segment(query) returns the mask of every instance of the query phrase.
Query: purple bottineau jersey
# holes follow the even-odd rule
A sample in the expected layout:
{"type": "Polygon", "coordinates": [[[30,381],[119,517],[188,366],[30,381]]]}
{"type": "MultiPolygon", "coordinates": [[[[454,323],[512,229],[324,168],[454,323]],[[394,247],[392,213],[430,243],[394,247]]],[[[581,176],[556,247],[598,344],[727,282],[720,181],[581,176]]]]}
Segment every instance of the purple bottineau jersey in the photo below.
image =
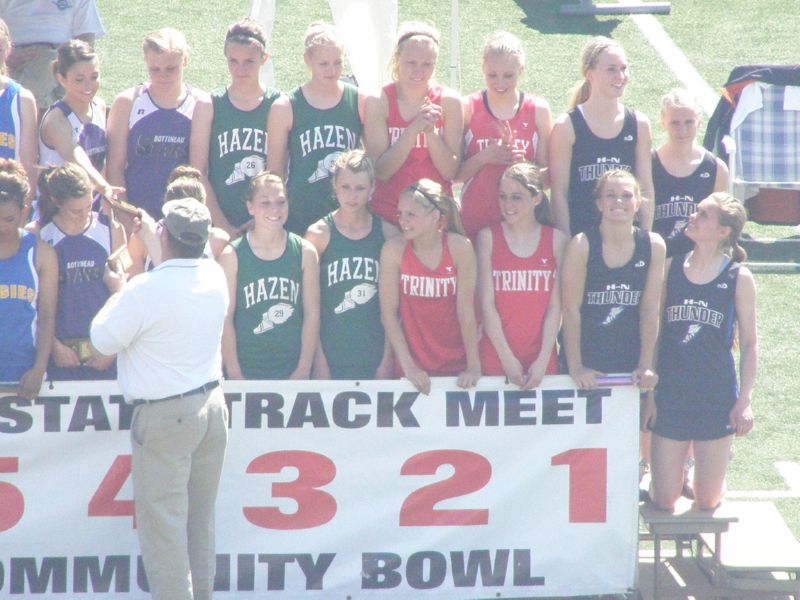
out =
{"type": "Polygon", "coordinates": [[[192,90],[186,86],[186,94],[178,107],[171,109],[160,108],[153,101],[146,87],[142,86],[137,91],[131,110],[129,121],[129,134],[127,144],[127,166],[125,172],[125,183],[128,201],[137,206],[146,209],[155,220],[161,218],[161,208],[169,174],[175,166],[188,163],[191,120],[196,104],[196,98],[192,90]]]}
{"type": "MultiPolygon", "coordinates": [[[[106,140],[106,117],[104,109],[93,99],[91,107],[91,118],[86,122],[82,122],[79,117],[75,114],[66,102],[59,100],[52,105],[47,112],[60,109],[71,126],[73,142],[85,150],[96,170],[102,170],[105,163],[107,141],[106,140]]],[[[46,144],[40,136],[39,143],[40,164],[58,166],[64,163],[64,159],[57,151],[46,144]]]]}
{"type": "Polygon", "coordinates": [[[59,268],[59,282],[56,321],[56,335],[57,339],[76,338],[88,338],[91,321],[110,295],[103,279],[104,268],[111,249],[111,231],[106,216],[92,213],[92,222],[83,233],[76,235],[68,235],[61,231],[54,222],[50,222],[41,229],[40,235],[43,241],[54,247],[58,256],[59,268]]]}

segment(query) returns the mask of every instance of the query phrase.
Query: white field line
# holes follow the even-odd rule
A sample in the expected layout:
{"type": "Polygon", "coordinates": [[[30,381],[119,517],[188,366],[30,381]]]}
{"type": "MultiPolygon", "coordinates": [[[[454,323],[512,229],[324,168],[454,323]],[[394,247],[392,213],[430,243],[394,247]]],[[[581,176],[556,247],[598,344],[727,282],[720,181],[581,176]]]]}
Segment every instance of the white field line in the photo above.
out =
{"type": "Polygon", "coordinates": [[[634,22],[645,37],[658,53],[664,62],[681,82],[698,97],[703,111],[710,116],[713,112],[719,99],[719,93],[714,91],[691,64],[685,55],[666,33],[654,16],[645,14],[630,15],[634,22]]]}
{"type": "Polygon", "coordinates": [[[789,461],[779,461],[774,463],[775,468],[784,480],[789,490],[755,491],[733,491],[729,490],[724,494],[728,498],[753,499],[770,499],[793,498],[800,498],[800,464],[789,461]]]}
{"type": "Polygon", "coordinates": [[[795,491],[800,492],[800,464],[788,461],[779,461],[773,464],[790,489],[795,491]]]}
{"type": "Polygon", "coordinates": [[[781,499],[800,498],[800,491],[783,491],[779,490],[771,491],[733,491],[729,490],[725,492],[725,498],[732,499],[751,499],[756,500],[781,499]]]}

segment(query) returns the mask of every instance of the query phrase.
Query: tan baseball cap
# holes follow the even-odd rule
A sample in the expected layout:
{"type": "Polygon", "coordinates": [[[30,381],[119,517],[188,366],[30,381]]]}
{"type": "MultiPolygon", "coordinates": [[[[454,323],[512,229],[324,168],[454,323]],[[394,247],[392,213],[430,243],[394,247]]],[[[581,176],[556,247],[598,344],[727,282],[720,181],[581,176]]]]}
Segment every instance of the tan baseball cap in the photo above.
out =
{"type": "Polygon", "coordinates": [[[162,209],[164,216],[163,223],[171,235],[184,244],[195,246],[204,245],[207,241],[211,225],[210,212],[206,206],[194,198],[179,198],[164,203],[162,209]]]}

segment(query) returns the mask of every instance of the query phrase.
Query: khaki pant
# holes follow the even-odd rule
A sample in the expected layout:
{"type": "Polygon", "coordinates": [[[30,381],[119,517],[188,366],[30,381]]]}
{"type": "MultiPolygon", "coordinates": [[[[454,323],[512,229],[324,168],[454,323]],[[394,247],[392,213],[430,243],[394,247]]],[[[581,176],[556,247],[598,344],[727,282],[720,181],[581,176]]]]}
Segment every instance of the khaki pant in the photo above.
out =
{"type": "Polygon", "coordinates": [[[228,415],[221,386],[209,392],[136,407],[131,428],[133,456],[132,469],[136,520],[142,556],[152,596],[156,600],[204,600],[211,599],[215,573],[214,523],[216,498],[227,439],[228,415]]]}
{"type": "Polygon", "coordinates": [[[64,91],[56,80],[52,70],[52,62],[56,57],[56,50],[44,44],[40,45],[36,44],[22,48],[16,52],[20,55],[19,64],[9,65],[9,76],[23,87],[32,92],[35,98],[37,107],[40,115],[54,103],[62,97],[64,91]]]}

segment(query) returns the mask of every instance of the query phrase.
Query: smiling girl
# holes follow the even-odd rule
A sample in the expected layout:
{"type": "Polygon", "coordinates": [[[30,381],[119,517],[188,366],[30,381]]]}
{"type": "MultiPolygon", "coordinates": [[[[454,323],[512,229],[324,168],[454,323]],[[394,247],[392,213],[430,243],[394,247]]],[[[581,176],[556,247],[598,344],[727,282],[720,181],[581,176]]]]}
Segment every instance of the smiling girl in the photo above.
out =
{"type": "Polygon", "coordinates": [[[598,37],[592,39],[584,46],[581,57],[581,68],[583,79],[574,90],[569,112],[560,116],[555,123],[550,141],[550,174],[552,209],[556,226],[573,235],[587,230],[598,222],[593,196],[596,183],[607,170],[622,169],[633,172],[641,189],[639,225],[646,230],[651,229],[653,216],[653,191],[650,160],[651,140],[650,122],[645,115],[623,105],[622,97],[630,78],[628,60],[621,46],[610,38],[598,37]]]}
{"type": "Polygon", "coordinates": [[[751,431],[754,423],[751,401],[758,360],[755,281],[749,270],[741,264],[747,256],[738,243],[747,215],[741,203],[728,194],[718,192],[701,201],[690,218],[684,234],[695,246],[689,253],[670,258],[664,294],[663,330],[659,346],[658,367],[661,378],[653,398],[649,398],[642,416],[643,427],[652,427],[652,499],[659,509],[671,511],[681,494],[684,481],[684,463],[691,446],[695,462],[693,489],[696,507],[705,510],[714,509],[721,500],[733,436],[743,436],[751,431]],[[735,331],[738,335],[739,353],[739,386],[732,350],[735,331]]]}
{"type": "Polygon", "coordinates": [[[476,262],[472,244],[464,235],[455,203],[437,182],[423,179],[409,186],[400,196],[397,219],[403,235],[387,240],[381,253],[379,287],[382,321],[396,358],[395,375],[406,377],[420,393],[429,394],[431,387],[430,376],[457,376],[457,384],[463,388],[473,387],[481,375],[474,304],[476,280],[476,262]]]}
{"type": "Polygon", "coordinates": [[[578,387],[590,390],[598,386],[597,377],[611,373],[628,373],[642,390],[652,390],[657,380],[654,368],[655,349],[659,324],[659,300],[664,268],[665,245],[661,237],[636,227],[634,221],[642,200],[638,184],[630,171],[612,170],[600,177],[595,193],[595,203],[600,215],[600,224],[575,236],[568,244],[561,273],[564,348],[569,372],[578,387]]]}
{"type": "Polygon", "coordinates": [[[487,375],[505,375],[511,383],[526,389],[538,386],[544,375],[558,373],[555,346],[561,315],[560,288],[557,277],[567,240],[566,235],[550,226],[547,202],[542,189],[542,177],[537,166],[522,161],[506,168],[500,180],[499,203],[503,221],[482,230],[478,235],[478,283],[483,319],[483,336],[479,344],[482,372],[487,375]],[[515,283],[535,273],[524,286],[515,283]]]}
{"type": "Polygon", "coordinates": [[[548,142],[552,125],[550,107],[544,99],[523,92],[517,87],[525,66],[525,56],[522,42],[515,36],[506,32],[495,32],[487,39],[483,53],[483,70],[486,88],[463,99],[464,118],[466,125],[464,136],[465,157],[457,176],[458,180],[465,182],[461,195],[461,215],[466,233],[473,238],[481,228],[498,223],[503,219],[497,199],[498,186],[503,171],[510,163],[524,161],[536,163],[546,183],[547,174],[548,142]]]}
{"type": "Polygon", "coordinates": [[[41,164],[57,166],[67,162],[74,162],[87,173],[96,191],[110,197],[125,190],[112,187],[103,175],[106,155],[106,106],[104,101],[96,95],[100,84],[100,72],[97,54],[89,44],[80,40],[71,40],[57,48],[57,57],[53,64],[55,78],[64,90],[64,96],[45,111],[40,128],[39,151],[41,164]]]}
{"type": "Polygon", "coordinates": [[[401,24],[392,58],[392,82],[383,88],[380,96],[369,98],[366,109],[365,147],[375,166],[377,183],[371,205],[372,211],[386,221],[397,225],[398,203],[401,194],[408,186],[423,178],[429,179],[441,185],[445,194],[451,195],[450,183],[455,177],[459,169],[463,129],[463,117],[460,99],[455,92],[435,83],[433,78],[439,51],[439,32],[427,23],[409,21],[401,24]]]}
{"type": "Polygon", "coordinates": [[[228,379],[309,379],[319,335],[319,267],[317,253],[311,243],[284,228],[290,211],[283,178],[271,172],[263,172],[251,180],[246,207],[253,220],[253,228],[225,249],[218,259],[227,277],[230,301],[223,331],[222,350],[224,366],[228,379]]]}

